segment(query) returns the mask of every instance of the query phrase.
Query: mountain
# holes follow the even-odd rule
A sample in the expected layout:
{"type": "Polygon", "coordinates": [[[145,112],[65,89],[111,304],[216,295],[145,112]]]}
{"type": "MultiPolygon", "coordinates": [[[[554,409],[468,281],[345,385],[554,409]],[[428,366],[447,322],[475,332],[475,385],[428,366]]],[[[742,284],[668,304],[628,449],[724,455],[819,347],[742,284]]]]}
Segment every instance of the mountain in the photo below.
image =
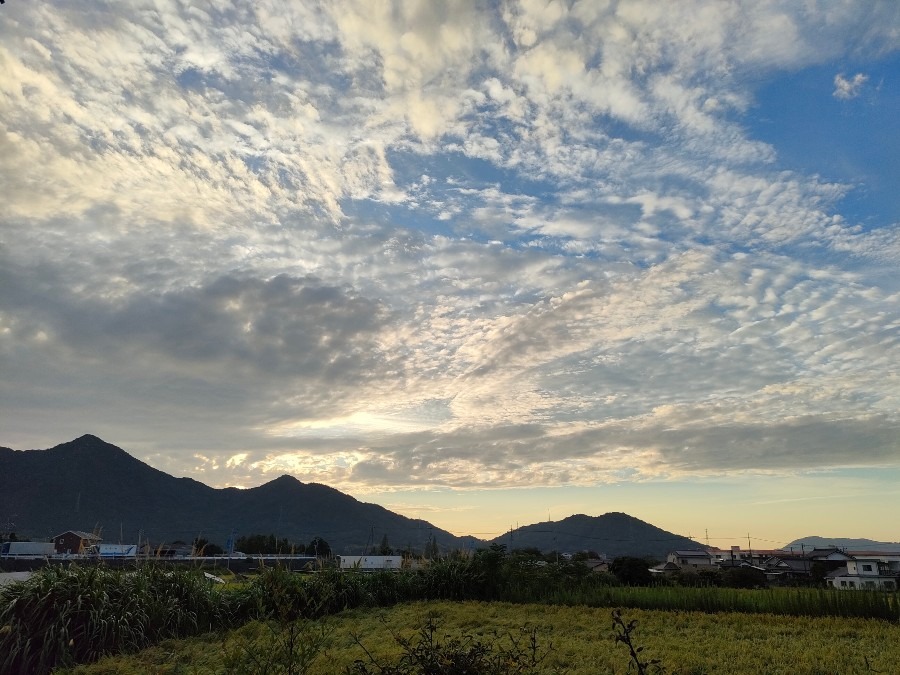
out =
{"type": "Polygon", "coordinates": [[[807,550],[814,548],[828,548],[835,547],[849,551],[876,551],[888,553],[900,553],[900,542],[882,542],[861,538],[831,538],[816,536],[808,536],[797,540],[783,547],[786,550],[801,551],[801,546],[807,550]]]}
{"type": "MultiPolygon", "coordinates": [[[[287,474],[253,489],[215,489],[189,478],[175,478],[132,457],[126,451],[89,434],[50,449],[21,451],[0,447],[0,525],[11,519],[20,538],[47,539],[66,530],[100,530],[104,543],[134,543],[140,536],[154,543],[189,542],[200,536],[223,547],[234,529],[238,535],[271,534],[297,544],[307,544],[315,537],[322,537],[336,554],[359,554],[380,543],[385,534],[392,548],[422,551],[432,535],[442,550],[485,548],[488,543],[472,537],[458,537],[423,520],[407,518],[374,504],[365,503],[330,487],[314,483],[303,483],[287,474]]],[[[522,527],[492,540],[511,549],[534,548],[564,552],[595,550],[612,557],[626,555],[663,557],[672,549],[701,547],[694,541],[665,531],[623,513],[610,513],[596,517],[577,514],[558,522],[546,522],[522,527]]]]}
{"type": "Polygon", "coordinates": [[[410,519],[373,504],[364,503],[325,485],[301,482],[287,475],[251,489],[212,488],[189,478],[175,478],[132,457],[126,451],[89,434],[50,449],[22,451],[0,448],[0,519],[14,521],[18,535],[45,539],[70,529],[92,531],[102,527],[101,536],[106,543],[133,542],[140,536],[154,543],[190,541],[199,536],[223,547],[233,528],[238,535],[269,534],[305,545],[317,536],[324,538],[336,554],[359,554],[381,542],[384,534],[393,548],[422,550],[432,535],[442,550],[467,549],[485,544],[471,537],[458,537],[423,520],[410,519]]]}
{"type": "Polygon", "coordinates": [[[700,544],[690,539],[666,531],[623,513],[614,512],[599,516],[573,515],[560,521],[540,523],[518,528],[494,539],[490,543],[503,544],[509,549],[537,548],[543,551],[577,552],[585,550],[592,550],[605,554],[609,557],[626,556],[648,556],[663,559],[671,550],[703,548],[700,544]]]}

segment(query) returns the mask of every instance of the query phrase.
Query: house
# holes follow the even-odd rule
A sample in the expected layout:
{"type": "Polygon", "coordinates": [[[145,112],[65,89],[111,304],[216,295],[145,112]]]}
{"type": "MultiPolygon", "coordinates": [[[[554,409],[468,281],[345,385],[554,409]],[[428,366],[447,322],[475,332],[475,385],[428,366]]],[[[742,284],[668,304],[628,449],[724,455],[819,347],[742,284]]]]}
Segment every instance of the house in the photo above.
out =
{"type": "Polygon", "coordinates": [[[681,567],[677,563],[667,560],[667,562],[656,565],[648,569],[652,575],[666,575],[670,576],[681,571],[681,567]]]}
{"type": "Polygon", "coordinates": [[[53,543],[24,541],[13,541],[0,544],[0,557],[10,557],[35,558],[55,555],[55,548],[53,543]]]}
{"type": "Polygon", "coordinates": [[[666,563],[671,563],[680,567],[707,568],[715,567],[716,561],[715,555],[705,550],[698,549],[696,550],[678,550],[670,552],[667,557],[666,563]]]}
{"type": "Polygon", "coordinates": [[[56,553],[70,555],[81,555],[94,552],[101,541],[101,537],[95,534],[82,531],[75,531],[71,530],[58,535],[52,538],[56,553]]]}
{"type": "Polygon", "coordinates": [[[774,556],[785,553],[779,550],[755,549],[743,549],[739,546],[732,546],[728,551],[718,549],[714,552],[716,563],[723,567],[740,567],[742,562],[752,566],[764,567],[766,561],[774,556]]]}
{"type": "Polygon", "coordinates": [[[843,590],[877,590],[892,591],[897,590],[900,577],[900,555],[894,554],[867,554],[855,556],[847,562],[846,566],[832,572],[826,576],[828,583],[835,588],[843,590]]]}
{"type": "Polygon", "coordinates": [[[770,557],[765,560],[762,566],[767,570],[767,576],[785,581],[803,579],[809,578],[812,562],[803,557],[784,554],[770,557]]]}
{"type": "Polygon", "coordinates": [[[606,560],[593,558],[588,558],[580,562],[592,572],[600,573],[601,572],[609,572],[609,565],[606,560]]]}
{"type": "Polygon", "coordinates": [[[352,556],[343,555],[339,557],[341,569],[355,569],[364,571],[385,570],[399,570],[403,565],[403,559],[401,555],[389,556],[362,556],[358,555],[352,556]]]}

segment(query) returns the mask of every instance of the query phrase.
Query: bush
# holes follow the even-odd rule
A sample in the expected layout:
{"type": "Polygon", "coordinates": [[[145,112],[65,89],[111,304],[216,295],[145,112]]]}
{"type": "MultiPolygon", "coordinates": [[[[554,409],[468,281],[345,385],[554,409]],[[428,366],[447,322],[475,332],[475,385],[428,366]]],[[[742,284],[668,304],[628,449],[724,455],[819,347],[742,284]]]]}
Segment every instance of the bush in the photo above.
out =
{"type": "Polygon", "coordinates": [[[767,580],[764,572],[750,567],[738,567],[725,570],[722,575],[723,581],[723,585],[732,588],[742,588],[746,589],[763,588],[767,587],[767,580]]]}
{"type": "Polygon", "coordinates": [[[623,584],[631,586],[648,586],[652,584],[653,580],[653,576],[649,569],[650,566],[645,559],[624,556],[614,559],[610,566],[610,570],[623,584]]]}

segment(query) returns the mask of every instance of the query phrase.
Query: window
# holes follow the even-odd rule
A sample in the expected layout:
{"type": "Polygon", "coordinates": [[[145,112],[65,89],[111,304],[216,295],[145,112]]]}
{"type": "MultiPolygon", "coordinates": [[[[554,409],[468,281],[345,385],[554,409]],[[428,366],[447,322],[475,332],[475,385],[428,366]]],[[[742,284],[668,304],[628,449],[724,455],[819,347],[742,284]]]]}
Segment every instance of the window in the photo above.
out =
{"type": "Polygon", "coordinates": [[[842,587],[846,587],[847,585],[847,581],[843,580],[840,581],[840,586],[842,587]]]}
{"type": "Polygon", "coordinates": [[[893,581],[887,580],[889,581],[884,581],[883,584],[885,590],[893,590],[895,589],[895,585],[893,581]]]}
{"type": "Polygon", "coordinates": [[[872,565],[870,564],[864,564],[863,563],[862,568],[864,572],[872,572],[872,565]]]}

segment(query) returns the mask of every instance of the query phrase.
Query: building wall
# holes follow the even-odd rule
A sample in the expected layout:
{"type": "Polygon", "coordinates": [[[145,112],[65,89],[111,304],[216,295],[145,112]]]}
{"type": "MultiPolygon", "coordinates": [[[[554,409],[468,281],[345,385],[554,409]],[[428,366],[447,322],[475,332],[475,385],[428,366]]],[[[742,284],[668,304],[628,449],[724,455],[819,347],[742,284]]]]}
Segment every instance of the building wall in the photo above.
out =
{"type": "Polygon", "coordinates": [[[53,542],[57,553],[62,554],[78,554],[81,549],[82,541],[81,537],[70,531],[58,536],[54,537],[53,542]]]}
{"type": "Polygon", "coordinates": [[[400,569],[402,565],[402,556],[340,556],[340,565],[341,569],[349,569],[356,568],[365,570],[388,569],[400,569]]]}

